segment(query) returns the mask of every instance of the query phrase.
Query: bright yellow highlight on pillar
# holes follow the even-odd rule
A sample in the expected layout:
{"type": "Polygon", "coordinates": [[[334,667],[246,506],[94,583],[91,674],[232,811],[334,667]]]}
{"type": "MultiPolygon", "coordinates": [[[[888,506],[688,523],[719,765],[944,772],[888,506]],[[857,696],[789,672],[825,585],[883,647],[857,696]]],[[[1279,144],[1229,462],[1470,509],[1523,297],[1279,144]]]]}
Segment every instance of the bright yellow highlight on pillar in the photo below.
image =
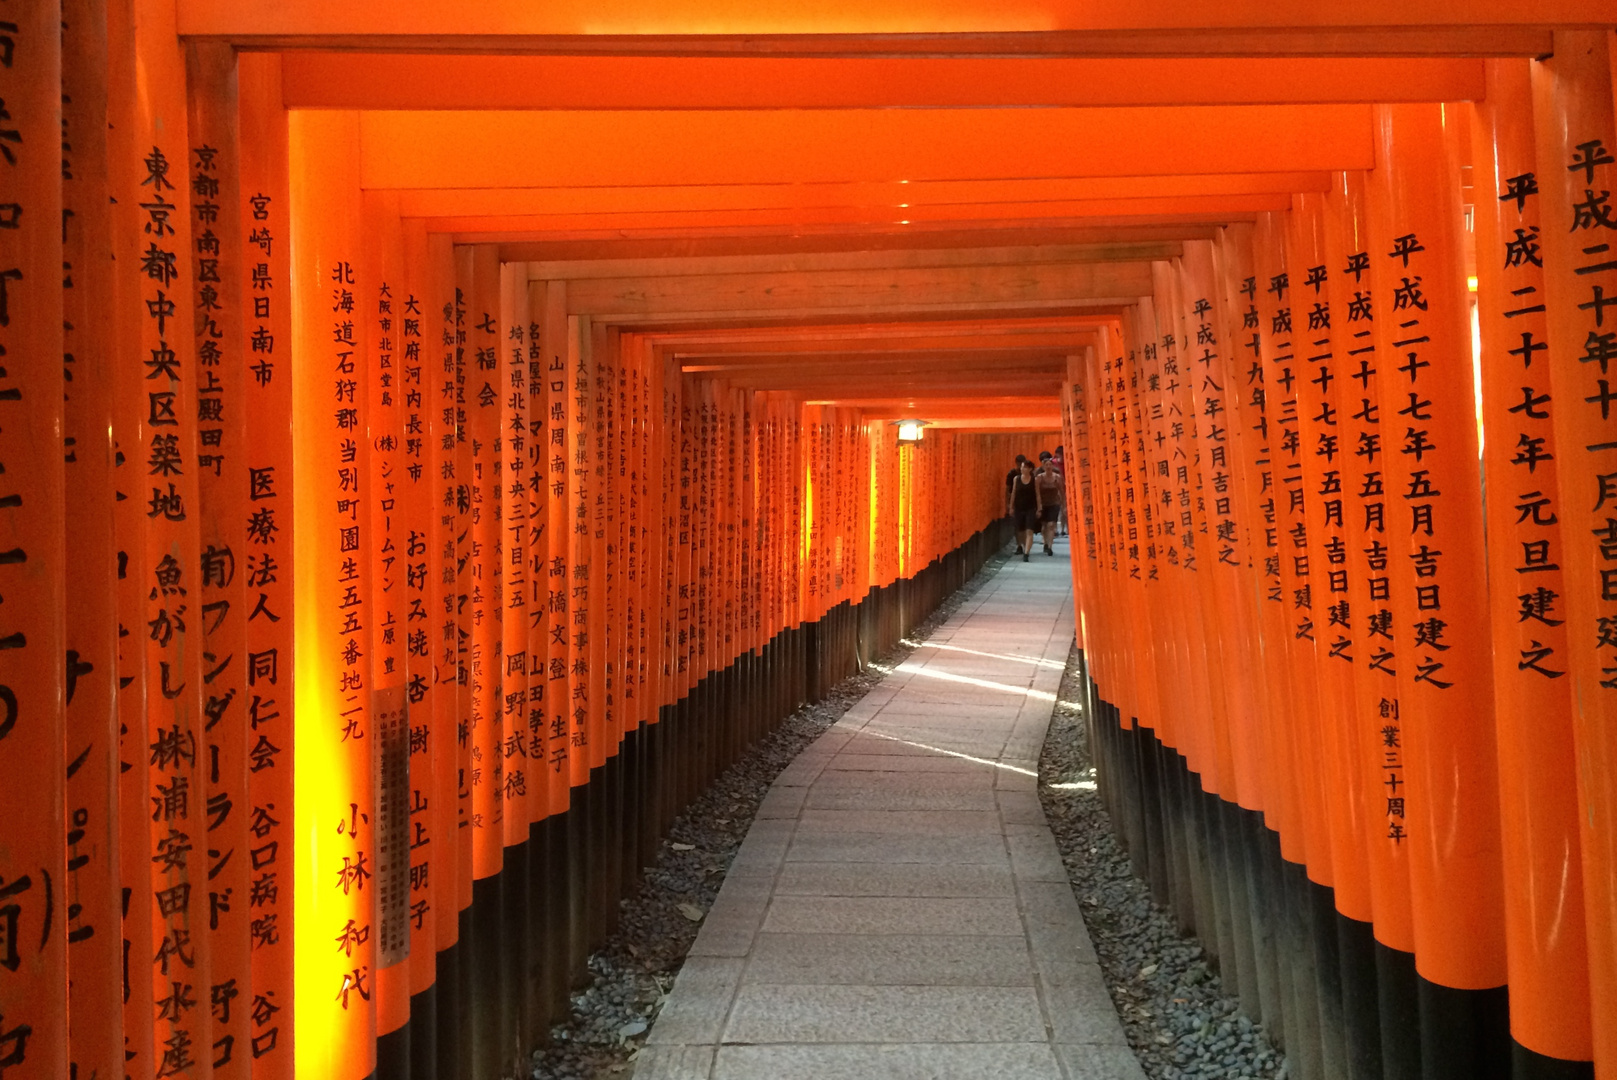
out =
{"type": "Polygon", "coordinates": [[[914,444],[904,444],[900,446],[899,467],[899,494],[897,515],[899,526],[898,555],[899,576],[905,576],[909,573],[911,548],[914,533],[913,508],[914,491],[913,480],[914,455],[916,448],[914,444]]]}
{"type": "Polygon", "coordinates": [[[814,483],[812,467],[805,463],[803,467],[804,480],[801,518],[802,524],[799,542],[799,563],[806,564],[808,560],[813,532],[815,503],[814,498],[814,483]]]}

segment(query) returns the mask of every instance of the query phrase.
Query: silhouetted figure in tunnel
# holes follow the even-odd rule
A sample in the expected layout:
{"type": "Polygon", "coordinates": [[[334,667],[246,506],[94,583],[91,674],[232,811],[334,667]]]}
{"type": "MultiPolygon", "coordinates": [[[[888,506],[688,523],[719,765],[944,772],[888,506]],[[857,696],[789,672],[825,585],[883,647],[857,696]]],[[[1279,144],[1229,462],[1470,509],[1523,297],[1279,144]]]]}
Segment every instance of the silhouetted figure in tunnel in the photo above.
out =
{"type": "Polygon", "coordinates": [[[1012,479],[1007,512],[1013,517],[1018,546],[1024,562],[1029,561],[1033,534],[1039,526],[1043,506],[1035,476],[1033,464],[1024,458],[1020,462],[1020,474],[1012,479]]]}

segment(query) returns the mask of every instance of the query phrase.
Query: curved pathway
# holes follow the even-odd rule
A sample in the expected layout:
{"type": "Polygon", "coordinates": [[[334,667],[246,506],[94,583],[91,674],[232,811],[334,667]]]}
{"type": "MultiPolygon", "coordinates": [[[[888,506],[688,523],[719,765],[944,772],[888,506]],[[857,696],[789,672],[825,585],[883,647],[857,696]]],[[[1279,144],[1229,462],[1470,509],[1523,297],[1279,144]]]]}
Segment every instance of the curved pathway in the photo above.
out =
{"type": "Polygon", "coordinates": [[[1066,539],[1053,557],[1016,558],[779,776],[760,809],[637,1063],[637,1080],[1024,1080],[1140,1080],[1143,1075],[1127,1045],[1038,798],[1037,763],[1074,631],[1066,539]]]}

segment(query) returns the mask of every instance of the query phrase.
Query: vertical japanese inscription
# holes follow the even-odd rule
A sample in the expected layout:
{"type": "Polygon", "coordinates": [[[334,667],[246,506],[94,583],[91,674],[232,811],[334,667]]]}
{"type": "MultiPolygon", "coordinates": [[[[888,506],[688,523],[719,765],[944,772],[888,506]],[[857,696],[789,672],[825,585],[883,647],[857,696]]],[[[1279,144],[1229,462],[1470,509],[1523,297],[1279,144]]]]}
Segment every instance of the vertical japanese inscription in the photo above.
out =
{"type": "Polygon", "coordinates": [[[142,157],[138,191],[142,329],[140,347],[145,404],[141,443],[146,466],[145,546],[148,785],[152,872],[154,953],[150,973],[155,1001],[156,1077],[199,1075],[210,1066],[214,1049],[210,1029],[211,1007],[199,1007],[211,988],[207,933],[210,884],[228,865],[224,851],[211,845],[207,836],[208,752],[202,722],[202,641],[210,612],[205,612],[197,538],[200,408],[194,413],[202,383],[192,366],[196,357],[190,338],[192,267],[185,255],[193,237],[182,191],[188,175],[186,146],[153,143],[142,157]]]}
{"type": "MultiPolygon", "coordinates": [[[[369,325],[366,365],[371,523],[367,552],[371,562],[373,622],[371,670],[377,769],[376,812],[377,968],[389,968],[408,958],[410,946],[408,911],[409,891],[410,722],[405,662],[406,636],[405,592],[408,569],[403,533],[406,520],[401,508],[401,485],[405,478],[400,442],[399,298],[393,281],[383,279],[366,291],[369,325]]],[[[386,231],[398,225],[383,214],[377,228],[380,246],[389,243],[386,231]]]]}
{"type": "Polygon", "coordinates": [[[292,770],[293,668],[292,526],[292,378],[275,364],[290,342],[291,318],[286,117],[281,107],[278,58],[255,53],[237,58],[240,117],[241,173],[233,212],[240,224],[240,262],[233,302],[239,306],[241,334],[236,340],[240,405],[246,436],[229,471],[245,497],[233,505],[239,519],[238,571],[248,612],[238,679],[238,724],[244,723],[247,766],[246,851],[237,853],[248,873],[247,896],[242,900],[251,954],[252,983],[232,1003],[247,1015],[249,1055],[254,1076],[291,1077],[294,1059],[289,1024],[293,979],[292,770]]]}
{"type": "Polygon", "coordinates": [[[502,521],[503,437],[500,420],[501,345],[499,331],[499,270],[495,251],[481,246],[470,249],[458,264],[467,293],[467,345],[465,363],[467,430],[470,458],[468,529],[470,544],[467,572],[469,715],[471,817],[475,878],[481,879],[498,871],[502,865],[505,817],[503,671],[504,578],[502,521]]]}
{"type": "Polygon", "coordinates": [[[501,707],[504,718],[501,750],[505,773],[503,792],[507,816],[505,838],[507,845],[527,840],[536,786],[532,784],[529,752],[533,742],[529,726],[529,561],[530,500],[528,351],[527,282],[517,280],[521,266],[500,266],[500,356],[497,370],[502,447],[502,561],[504,577],[503,680],[501,707]]]}
{"type": "Polygon", "coordinates": [[[250,610],[244,568],[246,539],[244,507],[250,502],[243,469],[245,367],[241,349],[243,236],[239,205],[239,166],[234,58],[230,50],[210,45],[188,48],[186,58],[190,95],[188,176],[195,345],[197,370],[194,404],[198,428],[199,616],[202,634],[203,746],[205,750],[206,845],[210,863],[205,899],[212,968],[207,1002],[214,1025],[211,1058],[216,1078],[246,1077],[251,1067],[247,996],[251,987],[249,761],[244,699],[248,623],[279,621],[280,613],[266,603],[250,610]]]}
{"type": "Polygon", "coordinates": [[[566,458],[568,482],[568,568],[561,583],[569,595],[566,644],[568,690],[563,707],[568,721],[568,750],[574,787],[587,781],[591,760],[591,573],[591,509],[594,490],[591,447],[594,434],[593,377],[595,369],[589,320],[583,317],[569,318],[566,384],[569,398],[566,458]]]}
{"type": "MultiPolygon", "coordinates": [[[[1543,313],[1548,299],[1555,330],[1566,331],[1552,350],[1525,336],[1519,354],[1524,363],[1522,381],[1536,384],[1523,392],[1523,422],[1541,420],[1549,408],[1549,382],[1553,378],[1556,389],[1557,465],[1567,498],[1569,562],[1567,589],[1590,598],[1565,632],[1593,647],[1599,677],[1591,689],[1605,695],[1617,690],[1617,373],[1617,250],[1617,137],[1612,128],[1612,112],[1599,102],[1600,80],[1568,73],[1554,109],[1572,117],[1563,145],[1539,146],[1540,171],[1551,174],[1545,179],[1546,249],[1552,254],[1546,298],[1523,297],[1522,305],[1543,313]],[[1540,363],[1531,372],[1526,365],[1540,349],[1540,363]],[[1573,99],[1585,91],[1591,97],[1587,104],[1573,99]]],[[[1519,266],[1539,259],[1539,228],[1530,224],[1520,240],[1503,253],[1519,266]]],[[[1507,196],[1519,196],[1526,214],[1540,187],[1538,178],[1528,173],[1507,196]]],[[[1523,431],[1523,462],[1545,462],[1542,438],[1534,444],[1523,431]]],[[[1533,556],[1539,566],[1551,561],[1547,541],[1533,556]]],[[[1550,669],[1565,665],[1543,653],[1550,669]]]]}
{"type": "Polygon", "coordinates": [[[399,299],[394,328],[398,336],[400,410],[402,418],[400,498],[405,524],[398,554],[402,568],[402,667],[405,673],[408,774],[407,840],[408,890],[406,901],[412,963],[411,993],[419,993],[434,981],[436,949],[432,871],[434,856],[443,846],[438,828],[435,755],[442,749],[442,729],[437,722],[437,670],[433,661],[432,614],[442,569],[433,562],[433,520],[439,512],[433,488],[426,322],[420,288],[430,271],[423,265],[430,256],[420,232],[406,238],[406,267],[412,274],[409,291],[399,299]]]}
{"type": "MultiPolygon", "coordinates": [[[[372,568],[369,563],[370,483],[365,395],[360,392],[363,355],[361,291],[358,273],[351,261],[338,257],[325,266],[329,332],[327,357],[333,401],[325,421],[333,451],[319,466],[330,471],[332,525],[327,535],[318,538],[335,573],[332,608],[322,614],[331,637],[336,739],[358,775],[370,775],[373,740],[378,734],[374,713],[372,568]]],[[[316,886],[338,890],[346,898],[323,931],[341,958],[331,996],[341,1010],[369,1014],[377,965],[377,944],[372,938],[377,909],[378,836],[382,822],[373,820],[369,793],[356,784],[344,812],[331,827],[332,854],[324,860],[327,879],[316,886]]]]}

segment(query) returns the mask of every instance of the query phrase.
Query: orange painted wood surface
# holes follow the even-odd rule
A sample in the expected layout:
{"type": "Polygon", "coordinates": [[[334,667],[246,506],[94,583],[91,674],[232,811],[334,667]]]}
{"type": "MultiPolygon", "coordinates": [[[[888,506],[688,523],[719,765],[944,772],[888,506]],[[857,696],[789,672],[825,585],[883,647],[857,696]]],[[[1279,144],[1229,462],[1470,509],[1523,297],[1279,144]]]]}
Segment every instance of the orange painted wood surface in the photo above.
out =
{"type": "Polygon", "coordinates": [[[1614,173],[1609,157],[1617,139],[1613,113],[1613,52],[1609,34],[1590,32],[1557,35],[1558,58],[1536,66],[1531,75],[1534,98],[1535,174],[1539,179],[1545,314],[1555,354],[1548,359],[1557,460],[1557,486],[1564,548],[1565,612],[1574,707],[1573,728],[1578,760],[1578,792],[1596,1061],[1606,1070],[1617,1060],[1617,1030],[1609,1021],[1617,1007],[1617,820],[1608,766],[1617,755],[1611,724],[1617,708],[1611,628],[1617,615],[1617,595],[1607,528],[1613,518],[1610,490],[1617,416],[1610,410],[1606,325],[1596,321],[1600,298],[1617,292],[1606,227],[1599,224],[1602,195],[1614,173]]]}
{"type": "Polygon", "coordinates": [[[805,624],[821,645],[877,590],[948,569],[947,556],[1002,516],[1009,459],[1061,444],[1079,646],[1099,699],[1183,761],[1203,794],[1262,815],[1283,857],[1435,984],[1464,991],[1510,987],[1511,1035],[1530,1051],[1613,1069],[1617,962],[1612,714],[1612,301],[1613,45],[1609,10],[1587,0],[1538,7],[1370,3],[1345,12],[1045,2],[843,10],[485,5],[23,0],[0,33],[0,409],[0,595],[0,758],[42,782],[0,788],[0,1071],[29,1075],[368,1077],[396,1047],[428,1045],[416,994],[435,988],[447,1062],[465,1032],[479,1071],[509,1067],[541,1037],[550,954],[579,960],[636,860],[611,858],[608,821],[628,820],[658,760],[723,757],[711,709],[770,663],[801,664],[805,624]],[[553,833],[568,836],[565,881],[540,860],[553,833]],[[510,948],[497,972],[465,958],[493,939],[510,948]],[[503,1015],[458,1013],[473,982],[503,1015]],[[924,421],[920,442],[899,444],[897,421],[924,421]]]}
{"type": "Polygon", "coordinates": [[[1560,598],[1569,592],[1564,574],[1558,467],[1554,424],[1543,396],[1550,377],[1547,315],[1526,297],[1543,296],[1545,285],[1539,241],[1544,221],[1542,199],[1509,195],[1513,179],[1536,171],[1530,64],[1524,61],[1489,61],[1490,100],[1477,106],[1472,129],[1478,259],[1476,306],[1479,333],[1484,467],[1501,495],[1487,502],[1490,583],[1491,612],[1496,635],[1493,662],[1498,741],[1508,976],[1512,991],[1512,1030],[1517,1041],[1541,1054],[1562,1059],[1591,1059],[1592,1042],[1572,686],[1568,678],[1569,635],[1560,598]],[[1527,568],[1522,556],[1542,545],[1547,569],[1527,568]]]}
{"type": "Polygon", "coordinates": [[[1379,404],[1386,428],[1386,490],[1403,505],[1390,510],[1389,575],[1398,645],[1397,667],[1407,796],[1412,908],[1418,971],[1444,985],[1475,989],[1504,985],[1503,897],[1500,865],[1497,763],[1492,724],[1492,670],[1475,412],[1460,233],[1463,226],[1457,190],[1433,180],[1458,171],[1453,113],[1436,106],[1389,106],[1378,108],[1382,156],[1392,164],[1370,180],[1370,277],[1378,304],[1377,357],[1384,367],[1379,404]]]}
{"type": "Polygon", "coordinates": [[[360,1078],[374,1068],[378,977],[376,804],[374,746],[378,738],[370,663],[375,613],[370,555],[369,446],[365,434],[367,321],[360,303],[376,287],[375,269],[364,261],[363,210],[351,168],[359,131],[352,113],[292,114],[289,129],[293,251],[291,286],[294,362],[291,366],[295,529],[291,539],[297,574],[294,587],[296,689],[295,864],[312,872],[294,875],[300,941],[321,941],[321,947],[296,948],[296,1072],[360,1078]]]}
{"type": "Polygon", "coordinates": [[[63,430],[64,489],[80,493],[65,503],[66,560],[74,569],[74,596],[66,614],[65,662],[67,879],[70,1070],[111,1075],[124,1066],[121,870],[118,733],[118,560],[110,508],[116,502],[111,427],[118,334],[106,123],[109,70],[107,9],[103,3],[64,4],[62,12],[63,212],[63,430]]]}

